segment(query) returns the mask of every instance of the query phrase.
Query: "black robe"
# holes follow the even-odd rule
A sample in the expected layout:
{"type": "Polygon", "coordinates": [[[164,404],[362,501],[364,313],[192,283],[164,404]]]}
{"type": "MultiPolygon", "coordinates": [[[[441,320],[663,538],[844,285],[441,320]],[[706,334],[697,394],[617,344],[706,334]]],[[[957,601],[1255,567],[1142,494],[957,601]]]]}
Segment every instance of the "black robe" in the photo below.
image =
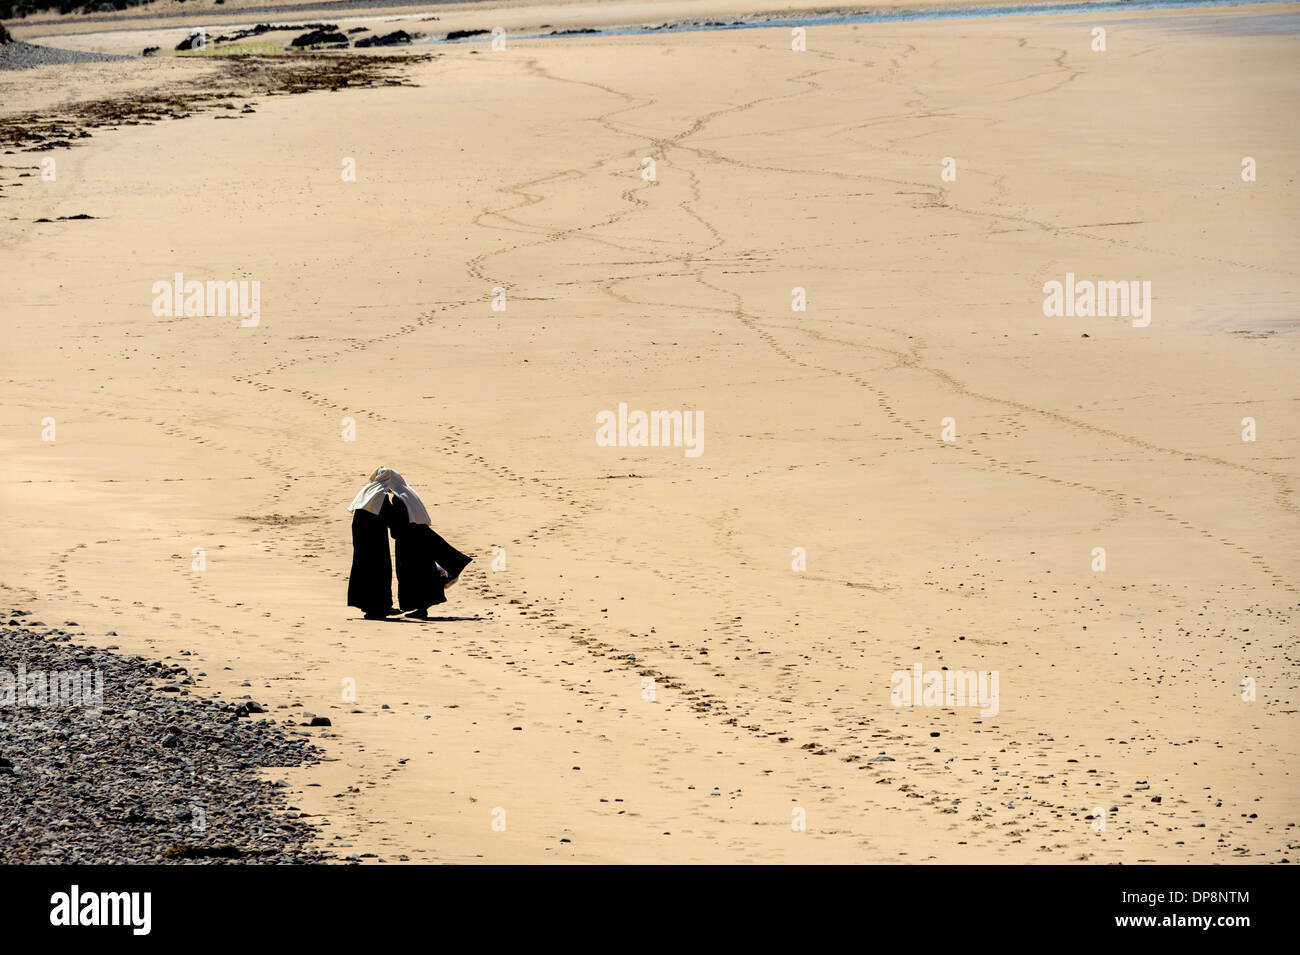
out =
{"type": "Polygon", "coordinates": [[[424,608],[446,602],[444,580],[436,565],[441,565],[452,579],[457,577],[472,560],[449,544],[428,525],[410,522],[406,507],[399,498],[394,496],[388,516],[394,544],[398,585],[398,605],[403,611],[424,608]]]}
{"type": "Polygon", "coordinates": [[[348,585],[348,605],[362,610],[367,613],[384,613],[392,608],[392,564],[389,553],[388,536],[388,523],[392,506],[385,497],[379,516],[360,509],[355,510],[352,524],[353,558],[348,585]]]}

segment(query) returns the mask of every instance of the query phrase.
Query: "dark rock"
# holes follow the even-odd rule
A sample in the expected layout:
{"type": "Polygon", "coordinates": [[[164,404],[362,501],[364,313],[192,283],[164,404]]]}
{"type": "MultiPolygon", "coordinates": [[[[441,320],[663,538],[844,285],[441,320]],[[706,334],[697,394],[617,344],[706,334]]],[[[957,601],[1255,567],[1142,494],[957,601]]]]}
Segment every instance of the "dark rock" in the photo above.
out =
{"type": "Polygon", "coordinates": [[[345,35],[334,30],[324,29],[317,29],[300,35],[292,40],[290,44],[290,48],[300,48],[316,46],[347,46],[349,42],[345,35]]]}
{"type": "Polygon", "coordinates": [[[356,41],[355,46],[359,48],[378,46],[390,46],[411,43],[416,37],[403,30],[398,30],[383,36],[369,36],[356,41]]]}

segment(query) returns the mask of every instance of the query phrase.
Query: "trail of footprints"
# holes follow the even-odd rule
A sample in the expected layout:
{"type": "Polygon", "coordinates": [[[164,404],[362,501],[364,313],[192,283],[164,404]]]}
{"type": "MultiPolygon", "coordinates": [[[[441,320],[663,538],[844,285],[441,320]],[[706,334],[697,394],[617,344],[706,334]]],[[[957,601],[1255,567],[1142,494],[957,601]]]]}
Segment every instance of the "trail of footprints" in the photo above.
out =
{"type": "MultiPolygon", "coordinates": [[[[860,745],[870,723],[848,707],[835,707],[832,725],[806,729],[823,740],[840,728],[840,738],[833,742],[800,742],[787,730],[766,729],[749,716],[755,708],[764,710],[777,701],[743,700],[725,701],[704,689],[717,665],[710,661],[679,654],[673,670],[688,662],[700,671],[696,679],[684,680],[647,661],[632,658],[616,643],[602,640],[558,615],[552,601],[540,596],[515,604],[531,624],[545,628],[593,656],[640,676],[653,676],[661,689],[675,693],[703,719],[777,741],[776,745],[796,745],[812,755],[836,756],[845,763],[859,763],[860,757],[843,749],[860,745]]],[[[798,356],[769,328],[770,322],[749,310],[740,292],[710,282],[704,277],[712,256],[728,241],[695,207],[703,201],[698,176],[689,167],[677,166],[688,179],[690,197],[681,201],[680,209],[707,232],[712,242],[698,252],[665,257],[650,251],[647,258],[665,265],[674,261],[701,286],[731,300],[731,308],[676,302],[674,306],[730,317],[790,364],[801,369],[847,378],[871,393],[888,420],[923,445],[933,445],[937,438],[895,411],[889,394],[865,375],[822,366],[798,356]]],[[[893,358],[895,368],[912,368],[932,374],[951,391],[1006,407],[996,420],[1006,430],[1023,429],[1022,415],[1035,415],[1141,448],[1149,453],[1193,457],[1205,463],[1236,469],[1274,482],[1276,505],[1291,514],[1297,513],[1287,477],[1206,455],[1187,454],[1012,400],[975,393],[943,370],[922,365],[925,343],[915,338],[906,351],[834,339],[812,327],[778,329],[831,345],[866,349],[893,358]]],[[[962,456],[994,469],[1099,495],[1112,503],[1112,516],[1093,531],[1119,521],[1130,506],[1139,507],[1241,554],[1294,594],[1296,589],[1273,570],[1262,557],[1225,538],[1183,520],[1165,508],[1131,494],[1034,472],[964,443],[959,449],[962,456]]],[[[265,378],[305,362],[345,358],[350,354],[414,334],[442,316],[481,303],[462,301],[442,304],[395,329],[373,337],[342,342],[332,351],[281,359],[262,372],[232,376],[236,382],[262,393],[277,391],[334,413],[355,413],[323,395],[268,383],[265,378]]],[[[554,481],[526,477],[475,452],[461,428],[448,425],[439,451],[460,454],[466,461],[514,485],[521,493],[542,493],[558,508],[553,520],[524,536],[554,535],[596,514],[596,505],[554,481]]],[[[981,776],[1000,781],[984,785],[985,794],[997,793],[1016,814],[1012,823],[1037,829],[1051,828],[1043,819],[1030,822],[1031,806],[1048,811],[1058,823],[1079,810],[1047,799],[1034,802],[1028,791],[1029,779],[1011,780],[994,757],[982,768],[953,765],[957,757],[945,753],[942,762],[909,757],[908,767],[914,772],[929,762],[929,774],[981,776]],[[1009,794],[1001,786],[1018,786],[1009,794]]],[[[657,140],[652,149],[666,160],[665,168],[674,168],[667,155],[675,148],[708,162],[801,176],[816,175],[810,171],[745,164],[713,150],[691,146],[684,141],[702,131],[714,118],[768,101],[810,94],[818,89],[813,72],[790,78],[808,88],[702,114],[677,135],[657,140]]],[[[546,232],[534,240],[476,255],[466,263],[467,272],[478,281],[495,282],[486,271],[487,260],[542,243],[560,243],[650,208],[638,194],[654,184],[646,183],[621,194],[626,207],[594,223],[546,232]]],[[[613,161],[637,155],[634,149],[595,160],[587,171],[567,170],[538,177],[500,190],[518,197],[520,203],[497,210],[483,209],[473,221],[486,228],[489,220],[535,236],[539,230],[507,214],[544,201],[543,194],[528,191],[576,174],[589,175],[613,161]]],[[[943,816],[971,811],[971,819],[986,823],[985,830],[1005,829],[993,820],[1004,803],[980,799],[970,811],[959,807],[961,801],[934,788],[926,795],[913,791],[916,775],[898,787],[943,816]]],[[[169,437],[191,441],[223,453],[235,453],[230,448],[171,419],[109,411],[110,416],[151,424],[169,437]]],[[[539,670],[528,660],[514,660],[516,665],[502,668],[517,677],[553,682],[570,692],[591,694],[594,686],[550,672],[565,665],[561,662],[539,670]]],[[[593,118],[613,134],[645,140],[640,131],[612,119],[619,114],[651,107],[656,103],[605,86],[600,88],[623,99],[626,105],[593,118]]],[[[732,524],[738,515],[734,508],[709,521],[715,544],[742,565],[748,557],[734,542],[732,524]]],[[[611,559],[659,576],[675,586],[706,592],[688,573],[668,574],[655,561],[615,555],[611,559]]],[[[749,653],[755,644],[740,621],[721,611],[709,631],[720,641],[741,641],[749,653]]],[[[306,532],[274,539],[286,559],[298,559],[309,553],[312,539],[306,532]]],[[[69,563],[86,545],[82,544],[58,554],[51,569],[52,592],[65,589],[69,563]]],[[[472,658],[493,661],[498,653],[474,639],[450,634],[454,649],[472,658]]],[[[267,473],[289,473],[292,469],[270,447],[250,458],[267,473]]],[[[869,746],[909,743],[911,736],[880,728],[866,737],[869,746]]],[[[227,609],[233,609],[207,590],[201,575],[191,574],[188,581],[191,595],[227,609]]],[[[469,686],[485,689],[493,699],[502,687],[488,689],[470,673],[444,660],[442,667],[469,686]]],[[[617,279],[595,283],[616,301],[636,306],[663,304],[641,302],[619,293],[617,279]]],[[[789,673],[785,684],[793,699],[797,683],[793,661],[772,661],[769,666],[789,673]]],[[[171,618],[208,633],[213,629],[201,616],[170,613],[171,618]]],[[[493,585],[484,581],[473,588],[480,599],[490,602],[503,598],[493,585]]],[[[661,773],[668,777],[673,770],[672,755],[666,750],[653,755],[661,773]]],[[[940,205],[947,200],[944,191],[923,183],[895,183],[921,188],[940,205]]],[[[283,505],[291,491],[282,488],[271,492],[271,506],[283,505]]],[[[401,425],[377,412],[365,411],[372,420],[396,429],[401,425]]],[[[873,177],[831,172],[830,179],[886,181],[873,177]]],[[[558,82],[583,82],[558,78],[530,62],[528,68],[558,82]]],[[[277,625],[299,626],[271,611],[263,611],[277,625]]],[[[663,650],[668,653],[683,647],[664,639],[663,650]]],[[[900,60],[891,60],[888,77],[900,71],[900,60]]],[[[892,777],[878,774],[875,783],[893,785],[892,777]]],[[[983,210],[964,210],[982,216],[1006,217],[983,210]]],[[[1016,741],[1002,740],[1009,750],[1020,748],[1016,741]]],[[[784,708],[786,718],[799,716],[792,707],[784,708]]],[[[116,598],[100,594],[99,600],[115,604],[116,598]]],[[[762,717],[770,723],[781,714],[769,713],[762,717]]],[[[1011,831],[1011,838],[1022,839],[1025,832],[1011,831]]],[[[814,788],[818,781],[807,777],[804,784],[814,788]]],[[[284,650],[286,660],[300,652],[284,650]]],[[[254,631],[260,622],[256,618],[248,624],[254,631]]],[[[291,528],[279,528],[281,535],[291,534],[291,528]]],[[[1067,843],[1056,843],[1051,849],[1065,848],[1067,843]]],[[[1050,230],[1047,223],[1029,223],[1050,230]]],[[[898,329],[880,329],[903,336],[898,329]]],[[[908,46],[903,57],[916,51],[908,46]]]]}

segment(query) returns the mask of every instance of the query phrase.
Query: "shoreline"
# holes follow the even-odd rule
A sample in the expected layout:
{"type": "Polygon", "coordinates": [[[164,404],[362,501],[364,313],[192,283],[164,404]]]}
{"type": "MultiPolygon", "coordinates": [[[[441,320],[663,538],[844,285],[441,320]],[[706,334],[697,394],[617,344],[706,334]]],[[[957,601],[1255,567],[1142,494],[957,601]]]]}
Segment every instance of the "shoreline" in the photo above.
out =
{"type": "MultiPolygon", "coordinates": [[[[1023,0],[1017,3],[954,0],[944,3],[919,3],[906,0],[868,6],[861,3],[808,3],[803,5],[775,2],[765,11],[733,11],[724,0],[698,16],[645,17],[647,21],[659,20],[662,26],[641,25],[644,31],[659,30],[703,20],[731,19],[738,22],[698,27],[702,29],[774,26],[823,25],[882,22],[924,22],[937,20],[1143,10],[1172,11],[1210,7],[1230,7],[1274,3],[1278,0],[1023,0]]],[[[340,22],[383,18],[393,13],[393,21],[405,21],[415,13],[470,12],[510,14],[531,8],[527,5],[498,3],[493,0],[397,0],[375,3],[364,0],[331,0],[327,2],[190,10],[152,11],[147,7],[134,8],[140,13],[121,12],[14,19],[6,22],[27,36],[37,28],[74,27],[71,33],[135,31],[160,28],[163,21],[182,20],[191,24],[220,23],[228,28],[242,23],[273,22],[287,16],[300,18],[313,13],[340,18],[340,22]],[[140,23],[138,27],[100,31],[99,24],[140,23]]],[[[602,15],[615,18],[599,31],[607,36],[621,28],[637,33],[621,10],[632,5],[614,3],[564,4],[556,9],[579,14],[573,22],[591,26],[602,15]]],[[[511,38],[530,39],[555,35],[539,33],[511,38]]],[[[58,35],[64,31],[55,30],[40,35],[58,35]]]]}
{"type": "MultiPolygon", "coordinates": [[[[762,14],[728,23],[715,21],[675,20],[656,26],[614,27],[517,35],[509,35],[512,40],[561,39],[588,37],[635,36],[670,32],[679,33],[789,27],[816,27],[861,24],[927,22],[1037,16],[1061,16],[1090,13],[1166,10],[1173,12],[1211,8],[1228,8],[1269,4],[1276,4],[1277,0],[1138,0],[1079,0],[1071,3],[1025,4],[818,14],[786,17],[762,14]]],[[[412,45],[448,43],[490,42],[490,36],[449,39],[428,38],[415,41],[412,45]]]]}
{"type": "MultiPolygon", "coordinates": [[[[454,19],[444,22],[441,17],[407,14],[381,20],[382,14],[372,10],[368,16],[339,18],[336,23],[292,24],[278,18],[223,22],[223,29],[250,28],[255,25],[275,25],[272,35],[315,27],[346,28],[356,25],[342,45],[315,51],[291,49],[245,49],[237,42],[224,47],[214,43],[210,52],[197,56],[181,52],[182,58],[205,59],[238,56],[276,57],[291,54],[354,53],[361,49],[393,55],[416,47],[491,44],[493,30],[503,29],[508,42],[650,36],[753,29],[850,27],[904,23],[923,23],[1137,13],[1194,14],[1204,11],[1289,6],[1278,0],[1079,0],[1029,3],[911,5],[867,11],[857,7],[809,10],[799,13],[769,11],[736,15],[721,14],[646,22],[618,21],[618,5],[577,5],[568,9],[584,13],[561,24],[516,22],[509,28],[492,26],[486,17],[476,20],[454,19]],[[371,41],[400,23],[411,28],[411,36],[380,46],[357,47],[360,31],[371,41]]],[[[174,35],[156,19],[137,28],[31,35],[22,54],[10,48],[9,66],[0,59],[0,70],[79,61],[75,56],[60,57],[58,51],[140,58],[138,41],[125,39],[142,33],[159,42],[147,48],[146,56],[157,51],[157,60],[177,57],[170,37],[174,35]],[[114,44],[111,49],[85,41],[100,36],[114,44]],[[67,47],[67,38],[80,37],[67,47]]],[[[459,11],[481,9],[464,2],[454,8],[459,11]]],[[[1287,33],[1291,28],[1283,23],[1272,32],[1287,33]]],[[[1293,9],[1277,16],[1294,16],[1293,9]]],[[[435,9],[421,6],[419,14],[435,9]]]]}

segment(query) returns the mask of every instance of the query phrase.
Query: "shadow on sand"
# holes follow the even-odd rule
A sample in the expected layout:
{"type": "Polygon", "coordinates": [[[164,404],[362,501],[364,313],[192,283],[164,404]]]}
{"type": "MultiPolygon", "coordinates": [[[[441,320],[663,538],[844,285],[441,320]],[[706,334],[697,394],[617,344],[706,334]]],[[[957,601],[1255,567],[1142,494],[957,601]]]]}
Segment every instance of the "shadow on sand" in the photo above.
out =
{"type": "Polygon", "coordinates": [[[395,616],[386,618],[370,620],[364,617],[355,617],[354,620],[377,623],[399,623],[422,624],[444,622],[464,622],[481,621],[486,619],[480,616],[430,616],[424,619],[401,616],[395,616]]]}

